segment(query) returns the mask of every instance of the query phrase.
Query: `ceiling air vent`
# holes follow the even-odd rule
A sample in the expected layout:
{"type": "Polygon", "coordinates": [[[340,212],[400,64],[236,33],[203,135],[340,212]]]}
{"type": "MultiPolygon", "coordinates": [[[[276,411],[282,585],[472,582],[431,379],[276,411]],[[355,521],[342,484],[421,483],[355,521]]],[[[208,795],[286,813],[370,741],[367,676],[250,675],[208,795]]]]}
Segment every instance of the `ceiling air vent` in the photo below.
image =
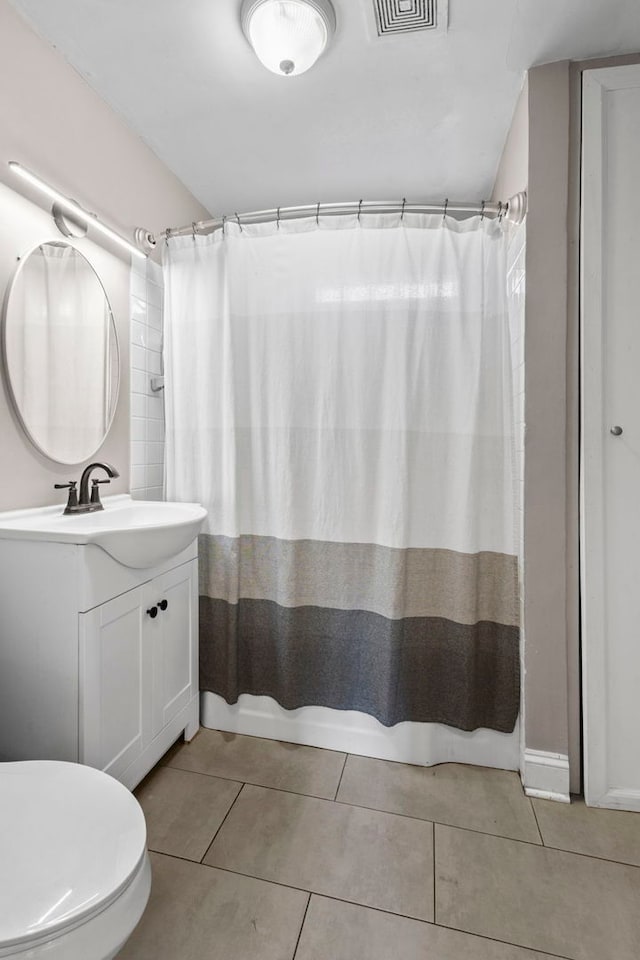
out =
{"type": "Polygon", "coordinates": [[[378,37],[396,36],[423,30],[446,30],[447,22],[447,4],[445,0],[402,0],[373,0],[374,12],[378,37]]]}

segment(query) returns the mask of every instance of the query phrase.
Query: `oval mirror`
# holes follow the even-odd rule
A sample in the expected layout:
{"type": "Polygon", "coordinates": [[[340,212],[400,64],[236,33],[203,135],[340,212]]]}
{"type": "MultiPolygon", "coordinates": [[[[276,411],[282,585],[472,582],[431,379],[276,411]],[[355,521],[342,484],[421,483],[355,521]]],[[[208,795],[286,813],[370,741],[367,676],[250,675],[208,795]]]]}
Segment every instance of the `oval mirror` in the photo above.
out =
{"type": "Polygon", "coordinates": [[[76,248],[65,242],[52,241],[38,245],[19,264],[5,300],[3,332],[3,350],[8,382],[17,413],[25,431],[34,445],[49,458],[63,464],[77,464],[91,457],[103,442],[115,412],[119,383],[119,353],[115,323],[109,302],[99,277],[89,262],[76,248]]]}

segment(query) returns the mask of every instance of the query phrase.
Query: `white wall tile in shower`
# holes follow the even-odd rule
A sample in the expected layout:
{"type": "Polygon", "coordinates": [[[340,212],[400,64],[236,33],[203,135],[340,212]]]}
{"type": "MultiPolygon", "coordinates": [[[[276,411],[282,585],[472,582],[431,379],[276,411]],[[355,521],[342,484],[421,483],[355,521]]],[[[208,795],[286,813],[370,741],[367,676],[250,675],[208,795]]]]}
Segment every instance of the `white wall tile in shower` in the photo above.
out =
{"type": "Polygon", "coordinates": [[[158,500],[163,498],[164,472],[164,396],[162,391],[154,392],[151,388],[151,377],[162,375],[162,269],[156,264],[147,260],[135,262],[132,266],[130,291],[131,419],[130,431],[131,451],[130,489],[133,498],[158,500]]]}

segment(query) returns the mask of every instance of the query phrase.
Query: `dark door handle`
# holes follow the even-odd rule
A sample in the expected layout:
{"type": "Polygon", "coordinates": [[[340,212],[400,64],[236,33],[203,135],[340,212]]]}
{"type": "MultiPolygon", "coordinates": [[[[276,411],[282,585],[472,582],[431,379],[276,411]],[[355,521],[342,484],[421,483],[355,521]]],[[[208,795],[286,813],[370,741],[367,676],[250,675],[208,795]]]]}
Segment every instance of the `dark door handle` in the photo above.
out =
{"type": "Polygon", "coordinates": [[[152,618],[152,619],[156,617],[158,613],[158,608],[154,605],[145,612],[152,618]]]}
{"type": "Polygon", "coordinates": [[[168,605],[168,601],[165,599],[162,600],[158,602],[158,607],[159,607],[161,611],[165,611],[167,609],[168,605]]]}

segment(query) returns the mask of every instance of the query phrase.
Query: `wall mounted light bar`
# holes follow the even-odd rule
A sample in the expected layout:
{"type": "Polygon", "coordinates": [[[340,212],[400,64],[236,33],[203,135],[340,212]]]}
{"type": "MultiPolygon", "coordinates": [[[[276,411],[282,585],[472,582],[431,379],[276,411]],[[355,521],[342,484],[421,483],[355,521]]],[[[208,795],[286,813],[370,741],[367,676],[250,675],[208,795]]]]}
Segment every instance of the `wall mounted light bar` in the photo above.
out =
{"type": "Polygon", "coordinates": [[[77,203],[65,197],[61,193],[16,161],[9,161],[9,166],[14,173],[49,197],[52,201],[66,212],[110,239],[137,257],[146,258],[147,254],[135,246],[131,242],[103,223],[97,216],[86,211],[77,203]]]}

